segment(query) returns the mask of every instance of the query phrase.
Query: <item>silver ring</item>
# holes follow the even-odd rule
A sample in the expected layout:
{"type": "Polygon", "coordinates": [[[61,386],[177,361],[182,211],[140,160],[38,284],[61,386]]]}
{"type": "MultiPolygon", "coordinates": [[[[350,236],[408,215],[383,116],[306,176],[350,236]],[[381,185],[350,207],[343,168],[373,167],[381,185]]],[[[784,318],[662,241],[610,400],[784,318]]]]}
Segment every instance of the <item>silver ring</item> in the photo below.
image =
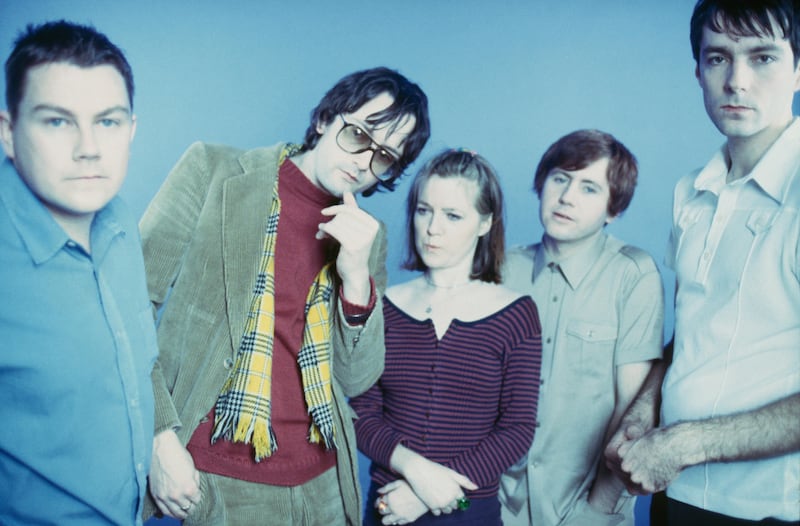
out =
{"type": "Polygon", "coordinates": [[[191,502],[190,504],[184,507],[182,506],[179,508],[183,511],[188,511],[191,507],[191,502]]]}

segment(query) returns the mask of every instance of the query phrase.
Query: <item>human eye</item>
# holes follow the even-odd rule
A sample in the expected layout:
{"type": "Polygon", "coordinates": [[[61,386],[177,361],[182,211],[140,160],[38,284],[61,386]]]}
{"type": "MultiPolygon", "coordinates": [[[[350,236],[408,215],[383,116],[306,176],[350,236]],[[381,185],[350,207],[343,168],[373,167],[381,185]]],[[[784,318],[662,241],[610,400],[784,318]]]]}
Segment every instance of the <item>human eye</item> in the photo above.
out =
{"type": "Polygon", "coordinates": [[[423,216],[429,213],[430,209],[427,207],[423,205],[418,205],[415,209],[415,214],[418,216],[423,216]]]}
{"type": "Polygon", "coordinates": [[[390,166],[394,164],[397,160],[395,156],[386,150],[384,149],[378,149],[377,153],[382,163],[386,165],[386,166],[390,166]]]}
{"type": "Polygon", "coordinates": [[[60,117],[45,117],[44,122],[48,127],[58,128],[65,127],[68,123],[67,119],[60,117]]]}
{"type": "Polygon", "coordinates": [[[447,212],[446,217],[451,221],[458,221],[462,219],[462,217],[460,214],[453,212],[447,212]]]}
{"type": "Polygon", "coordinates": [[[773,56],[771,55],[761,54],[763,55],[758,55],[754,57],[754,62],[759,65],[762,65],[769,64],[775,61],[777,59],[773,56]]]}
{"type": "Polygon", "coordinates": [[[714,66],[722,64],[725,62],[725,58],[721,55],[717,54],[711,54],[707,56],[705,61],[708,66],[714,66]]]}
{"type": "Polygon", "coordinates": [[[99,124],[103,127],[109,128],[119,126],[121,123],[119,119],[107,118],[101,118],[103,119],[99,119],[98,124],[99,124]]]}
{"type": "Polygon", "coordinates": [[[567,182],[568,178],[563,174],[559,172],[555,172],[550,175],[550,178],[552,182],[559,184],[563,184],[567,182]]]}
{"type": "Polygon", "coordinates": [[[369,143],[369,138],[365,131],[361,128],[355,125],[351,124],[349,127],[349,134],[353,141],[360,144],[369,143]]]}
{"type": "Polygon", "coordinates": [[[591,194],[595,194],[599,192],[598,188],[592,185],[584,185],[583,188],[584,193],[591,194]]]}

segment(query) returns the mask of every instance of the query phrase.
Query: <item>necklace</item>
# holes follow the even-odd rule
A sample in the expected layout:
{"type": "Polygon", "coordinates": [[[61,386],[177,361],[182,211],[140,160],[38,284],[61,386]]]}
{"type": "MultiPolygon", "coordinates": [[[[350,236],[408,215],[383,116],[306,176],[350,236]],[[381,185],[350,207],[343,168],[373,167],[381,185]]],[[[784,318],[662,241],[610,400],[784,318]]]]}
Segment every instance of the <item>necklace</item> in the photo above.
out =
{"type": "MultiPolygon", "coordinates": [[[[437,284],[431,280],[427,273],[424,277],[426,284],[430,287],[436,290],[453,291],[455,290],[471,284],[473,280],[469,280],[459,283],[448,285],[443,285],[437,284]]],[[[433,297],[433,293],[429,298],[428,304],[425,310],[425,314],[431,314],[433,311],[434,302],[432,301],[433,297]]],[[[445,300],[451,300],[458,292],[451,292],[446,295],[445,300]]],[[[436,303],[442,303],[440,301],[436,303]]]]}

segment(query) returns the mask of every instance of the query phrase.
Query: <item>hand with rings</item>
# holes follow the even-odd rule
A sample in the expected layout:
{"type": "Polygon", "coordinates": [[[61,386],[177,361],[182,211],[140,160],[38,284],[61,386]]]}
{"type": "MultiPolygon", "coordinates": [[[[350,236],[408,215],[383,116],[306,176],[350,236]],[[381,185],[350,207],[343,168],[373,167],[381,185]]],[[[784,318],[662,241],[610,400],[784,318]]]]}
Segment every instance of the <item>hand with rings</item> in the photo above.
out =
{"type": "Polygon", "coordinates": [[[387,514],[391,513],[389,506],[385,499],[385,495],[377,499],[376,504],[376,508],[379,514],[383,516],[387,515],[387,514]]]}
{"type": "Polygon", "coordinates": [[[375,507],[377,511],[381,516],[381,523],[386,525],[397,524],[402,525],[412,523],[427,512],[428,508],[418,497],[413,491],[405,480],[400,479],[392,482],[378,489],[379,498],[375,502],[375,507]]]}

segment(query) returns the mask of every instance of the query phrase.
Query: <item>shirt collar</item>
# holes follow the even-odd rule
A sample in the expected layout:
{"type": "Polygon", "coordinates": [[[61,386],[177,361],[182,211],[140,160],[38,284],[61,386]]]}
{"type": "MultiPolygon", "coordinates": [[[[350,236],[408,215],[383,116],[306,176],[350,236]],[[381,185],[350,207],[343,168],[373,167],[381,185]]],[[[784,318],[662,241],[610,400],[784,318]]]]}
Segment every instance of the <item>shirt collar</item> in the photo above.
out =
{"type": "MultiPolygon", "coordinates": [[[[748,181],[752,181],[775,201],[781,204],[787,198],[791,179],[789,175],[797,172],[796,168],[800,163],[800,151],[797,147],[800,142],[800,118],[795,117],[792,122],[768,149],[749,174],[737,184],[744,184],[748,181]]],[[[717,195],[725,185],[728,171],[728,161],[724,145],[716,153],[706,166],[699,172],[694,184],[695,189],[699,191],[709,191],[717,195]]]]}
{"type": "MultiPolygon", "coordinates": [[[[12,222],[35,264],[39,265],[54,257],[64,246],[70,244],[70,238],[55,220],[47,209],[25,183],[20,176],[10,159],[6,159],[0,166],[0,198],[5,206],[12,222]]],[[[92,250],[94,258],[102,258],[109,246],[112,238],[124,231],[117,219],[118,198],[114,198],[109,204],[97,213],[92,224],[92,250]]]]}
{"type": "Polygon", "coordinates": [[[577,288],[600,256],[606,243],[608,236],[605,231],[601,231],[590,242],[579,248],[567,257],[558,261],[547,252],[543,243],[538,244],[535,256],[535,269],[534,280],[545,267],[552,266],[558,269],[568,284],[573,290],[577,288]]]}

